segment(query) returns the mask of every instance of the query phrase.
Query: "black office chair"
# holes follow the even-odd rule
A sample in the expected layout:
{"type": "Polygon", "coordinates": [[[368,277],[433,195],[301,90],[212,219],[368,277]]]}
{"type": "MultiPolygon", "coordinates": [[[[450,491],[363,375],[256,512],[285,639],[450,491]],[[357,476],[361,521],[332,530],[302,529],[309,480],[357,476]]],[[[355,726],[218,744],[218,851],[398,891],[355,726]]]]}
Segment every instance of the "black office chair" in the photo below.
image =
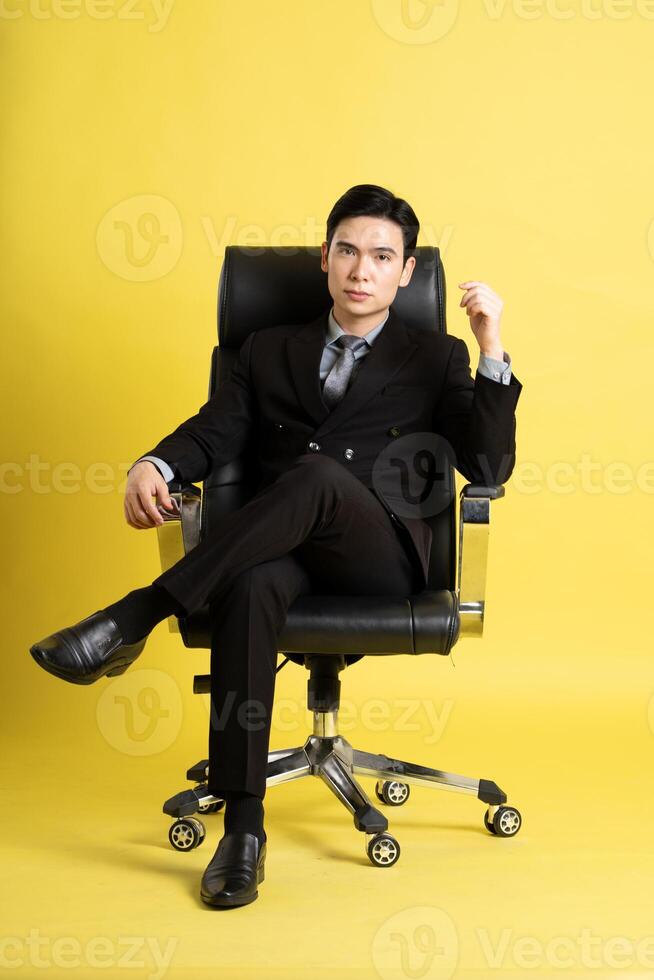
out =
{"type": "MultiPolygon", "coordinates": [[[[308,708],[313,711],[313,732],[302,746],[269,752],[266,788],[308,775],[319,776],[353,815],[355,827],[366,834],[366,852],[373,865],[389,866],[397,862],[401,846],[387,831],[388,820],[371,802],[353,775],[375,776],[378,801],[395,807],[406,802],[411,784],[456,790],[476,796],[488,806],[483,819],[489,832],[504,837],[516,835],[522,823],[519,810],[506,804],[506,794],[491,780],[475,779],[353,748],[337,731],[341,670],[365,656],[447,654],[460,637],[481,637],[483,629],[490,501],[504,495],[504,487],[467,484],[460,494],[458,570],[456,566],[456,496],[452,464],[444,452],[437,465],[444,478],[439,492],[443,495],[434,515],[426,517],[433,534],[427,589],[417,595],[377,596],[299,595],[290,607],[278,647],[287,657],[277,669],[289,661],[308,668],[308,708]]],[[[219,345],[213,351],[208,397],[229,377],[239,349],[254,326],[309,322],[332,305],[318,247],[253,248],[227,247],[219,281],[218,310],[219,345]]],[[[165,570],[197,544],[216,519],[244,505],[254,491],[256,477],[251,454],[247,454],[209,473],[202,488],[171,482],[168,487],[179,505],[180,515],[165,515],[158,536],[162,566],[165,570]]],[[[438,248],[419,246],[410,286],[399,289],[392,306],[409,327],[446,332],[445,281],[438,248]]],[[[174,848],[187,851],[199,845],[205,837],[204,824],[194,814],[220,810],[224,804],[207,790],[208,760],[203,759],[187,770],[187,778],[197,785],[177,794],[165,802],[163,811],[175,818],[168,836],[174,848]]],[[[170,630],[180,632],[186,647],[212,648],[208,605],[187,617],[169,619],[170,630]]],[[[194,692],[209,693],[210,675],[194,677],[194,692]]]]}

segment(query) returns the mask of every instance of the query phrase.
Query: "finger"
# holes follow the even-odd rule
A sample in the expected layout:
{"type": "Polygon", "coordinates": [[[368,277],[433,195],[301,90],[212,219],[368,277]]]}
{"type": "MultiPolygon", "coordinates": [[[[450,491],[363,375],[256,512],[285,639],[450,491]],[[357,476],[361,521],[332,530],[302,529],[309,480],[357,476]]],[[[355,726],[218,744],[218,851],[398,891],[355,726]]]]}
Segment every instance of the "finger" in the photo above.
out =
{"type": "Polygon", "coordinates": [[[482,291],[483,290],[475,289],[463,297],[460,305],[465,305],[469,306],[471,302],[478,303],[483,303],[487,308],[489,312],[492,311],[499,312],[502,308],[502,301],[495,294],[482,291]]]}
{"type": "Polygon", "coordinates": [[[476,285],[471,288],[467,290],[464,294],[461,299],[461,304],[462,306],[469,302],[471,298],[473,298],[479,294],[479,287],[476,285]]]}
{"type": "Polygon", "coordinates": [[[124,514],[126,522],[129,526],[133,526],[133,518],[126,499],[124,502],[124,514]]]}
{"type": "Polygon", "coordinates": [[[139,509],[133,503],[130,509],[132,525],[137,529],[147,529],[150,525],[144,523],[142,518],[139,514],[139,509]]]}
{"type": "Polygon", "coordinates": [[[142,500],[136,492],[130,499],[131,508],[134,519],[139,527],[148,528],[152,526],[151,520],[144,508],[142,500]]]}
{"type": "Polygon", "coordinates": [[[462,303],[467,302],[470,297],[477,296],[485,296],[490,300],[495,299],[499,299],[491,288],[482,283],[475,285],[466,292],[462,298],[462,303]]]}
{"type": "Polygon", "coordinates": [[[131,527],[138,530],[140,529],[144,529],[142,524],[134,517],[130,515],[128,522],[131,527]]]}
{"type": "Polygon", "coordinates": [[[152,528],[152,521],[147,516],[140,517],[139,515],[138,522],[138,527],[144,529],[148,529],[152,528]]]}
{"type": "Polygon", "coordinates": [[[124,507],[125,513],[128,524],[133,527],[135,526],[135,521],[131,505],[128,498],[125,498],[124,507]]]}
{"type": "Polygon", "coordinates": [[[157,488],[157,500],[168,509],[173,509],[173,502],[171,499],[166,483],[158,483],[157,488]]]}
{"type": "Polygon", "coordinates": [[[153,518],[150,513],[142,510],[140,510],[138,515],[140,519],[143,523],[144,527],[149,528],[157,525],[162,522],[157,518],[153,518]]]}
{"type": "Polygon", "coordinates": [[[483,299],[476,299],[467,308],[467,313],[480,313],[488,317],[497,317],[499,312],[498,308],[494,305],[483,299]]]}
{"type": "Polygon", "coordinates": [[[163,519],[157,510],[150,493],[144,491],[138,495],[138,502],[141,509],[144,513],[145,518],[150,520],[152,523],[148,526],[157,525],[163,523],[163,519]]]}

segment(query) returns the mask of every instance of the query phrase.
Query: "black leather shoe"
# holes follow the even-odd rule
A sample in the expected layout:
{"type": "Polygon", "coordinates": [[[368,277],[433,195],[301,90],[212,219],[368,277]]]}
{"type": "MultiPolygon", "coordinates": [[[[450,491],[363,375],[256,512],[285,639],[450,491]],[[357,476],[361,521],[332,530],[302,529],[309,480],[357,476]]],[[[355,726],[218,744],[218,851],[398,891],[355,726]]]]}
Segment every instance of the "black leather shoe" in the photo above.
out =
{"type": "Polygon", "coordinates": [[[231,832],[223,836],[211,861],[204,872],[201,884],[201,897],[204,902],[214,907],[233,907],[252,903],[258,896],[257,885],[264,880],[265,874],[266,840],[260,847],[257,835],[246,832],[231,832]]]}
{"type": "Polygon", "coordinates": [[[124,645],[118,624],[105,612],[100,609],[73,626],[61,630],[34,644],[30,649],[31,655],[44,670],[71,683],[82,684],[91,684],[104,675],[111,676],[123,673],[143,650],[149,633],[131,645],[124,645]]]}

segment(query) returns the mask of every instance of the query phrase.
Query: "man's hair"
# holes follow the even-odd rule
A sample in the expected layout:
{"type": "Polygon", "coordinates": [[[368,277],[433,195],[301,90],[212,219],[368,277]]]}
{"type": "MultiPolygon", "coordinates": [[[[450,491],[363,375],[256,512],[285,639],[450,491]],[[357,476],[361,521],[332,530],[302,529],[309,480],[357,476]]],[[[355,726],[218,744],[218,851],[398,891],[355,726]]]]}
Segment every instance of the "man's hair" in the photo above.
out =
{"type": "Polygon", "coordinates": [[[414,211],[407,201],[397,197],[390,191],[380,186],[372,184],[360,184],[352,187],[341,196],[333,207],[328,217],[326,239],[328,253],[331,247],[335,230],[339,223],[347,218],[361,216],[370,216],[390,219],[400,225],[403,237],[403,253],[402,266],[416,247],[419,229],[418,219],[414,211]]]}

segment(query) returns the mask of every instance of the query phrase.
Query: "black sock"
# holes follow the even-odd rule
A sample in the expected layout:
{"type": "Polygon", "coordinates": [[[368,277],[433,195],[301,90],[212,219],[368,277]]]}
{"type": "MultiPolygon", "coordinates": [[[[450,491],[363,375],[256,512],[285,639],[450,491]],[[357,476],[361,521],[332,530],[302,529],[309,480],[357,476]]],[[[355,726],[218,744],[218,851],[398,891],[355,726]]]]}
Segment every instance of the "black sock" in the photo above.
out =
{"type": "Polygon", "coordinates": [[[120,630],[124,643],[129,644],[134,643],[150,632],[156,624],[171,615],[185,615],[185,610],[179,604],[164,588],[154,584],[149,586],[131,591],[119,601],[108,606],[102,610],[114,619],[120,630]]]}
{"type": "Polygon", "coordinates": [[[267,839],[263,826],[264,812],[263,801],[261,797],[241,791],[227,791],[220,797],[226,800],[224,824],[225,833],[240,832],[252,833],[258,837],[260,847],[267,839]]]}

